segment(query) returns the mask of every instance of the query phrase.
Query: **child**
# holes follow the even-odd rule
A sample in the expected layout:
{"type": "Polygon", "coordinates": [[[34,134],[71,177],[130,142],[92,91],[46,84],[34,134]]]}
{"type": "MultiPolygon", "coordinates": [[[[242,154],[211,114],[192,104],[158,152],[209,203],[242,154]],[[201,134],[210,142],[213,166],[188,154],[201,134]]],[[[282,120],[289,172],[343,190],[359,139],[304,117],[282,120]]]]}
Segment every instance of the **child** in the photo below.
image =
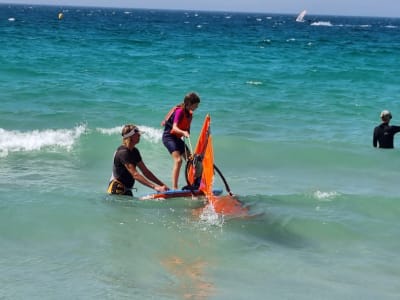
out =
{"type": "MultiPolygon", "coordinates": [[[[162,139],[163,143],[171,155],[174,163],[172,171],[172,189],[178,189],[178,182],[180,170],[182,163],[182,156],[185,155],[185,144],[182,138],[189,138],[190,134],[190,127],[192,119],[193,111],[196,110],[200,102],[200,98],[197,94],[192,92],[186,95],[183,102],[172,109],[167,115],[161,125],[165,126],[162,139]]],[[[190,153],[186,153],[186,155],[190,155],[190,153]]],[[[186,160],[189,157],[185,157],[186,160]]]]}

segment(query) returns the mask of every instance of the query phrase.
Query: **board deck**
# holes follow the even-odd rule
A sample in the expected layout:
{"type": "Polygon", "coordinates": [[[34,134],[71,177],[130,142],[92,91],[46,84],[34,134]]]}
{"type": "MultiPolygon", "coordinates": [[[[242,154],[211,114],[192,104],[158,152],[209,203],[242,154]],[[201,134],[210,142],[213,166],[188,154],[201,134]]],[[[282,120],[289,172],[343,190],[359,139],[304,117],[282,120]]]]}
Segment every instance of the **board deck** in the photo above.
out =
{"type": "MultiPolygon", "coordinates": [[[[185,197],[200,196],[204,196],[203,192],[199,190],[192,190],[194,191],[188,190],[168,190],[170,191],[154,193],[140,197],[139,200],[163,199],[178,198],[185,197]]],[[[217,196],[222,194],[222,189],[213,189],[213,194],[217,196]]]]}

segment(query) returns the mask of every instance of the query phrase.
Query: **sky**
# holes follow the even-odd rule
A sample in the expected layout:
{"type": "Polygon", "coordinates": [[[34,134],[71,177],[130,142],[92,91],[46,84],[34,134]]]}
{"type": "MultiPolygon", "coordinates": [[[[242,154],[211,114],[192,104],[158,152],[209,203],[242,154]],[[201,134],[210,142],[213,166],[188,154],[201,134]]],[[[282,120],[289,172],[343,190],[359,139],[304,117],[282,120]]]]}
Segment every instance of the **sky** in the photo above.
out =
{"type": "Polygon", "coordinates": [[[172,9],[195,10],[245,12],[280,13],[296,14],[305,8],[310,15],[332,15],[357,16],[400,17],[400,0],[222,0],[141,0],[143,1],[135,0],[0,0],[0,3],[31,4],[39,4],[63,6],[63,5],[78,6],[116,7],[133,8],[172,9]]]}

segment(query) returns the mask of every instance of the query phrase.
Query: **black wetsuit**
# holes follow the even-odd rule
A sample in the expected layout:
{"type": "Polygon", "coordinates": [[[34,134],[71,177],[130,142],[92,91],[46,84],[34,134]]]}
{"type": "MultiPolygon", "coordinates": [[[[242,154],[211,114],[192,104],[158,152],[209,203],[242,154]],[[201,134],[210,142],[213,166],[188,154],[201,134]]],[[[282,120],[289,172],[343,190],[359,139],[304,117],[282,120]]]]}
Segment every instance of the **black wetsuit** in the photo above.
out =
{"type": "Polygon", "coordinates": [[[113,177],[122,183],[126,188],[131,189],[133,186],[135,181],[130,172],[126,169],[125,164],[131,163],[137,166],[142,160],[139,150],[136,148],[129,150],[126,146],[122,145],[117,149],[114,158],[113,173],[113,177]]]}
{"type": "Polygon", "coordinates": [[[383,123],[378,126],[375,127],[373,137],[373,145],[374,147],[385,148],[389,149],[394,148],[394,135],[398,132],[400,132],[400,126],[393,126],[386,124],[388,123],[383,123]]]}

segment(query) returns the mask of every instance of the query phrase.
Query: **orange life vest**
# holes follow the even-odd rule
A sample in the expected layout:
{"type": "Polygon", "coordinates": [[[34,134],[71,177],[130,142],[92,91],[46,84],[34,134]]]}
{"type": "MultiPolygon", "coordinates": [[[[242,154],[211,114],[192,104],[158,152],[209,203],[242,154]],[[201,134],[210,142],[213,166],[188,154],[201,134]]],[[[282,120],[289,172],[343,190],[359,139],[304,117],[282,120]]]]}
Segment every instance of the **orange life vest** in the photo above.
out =
{"type": "Polygon", "coordinates": [[[182,108],[184,111],[183,117],[179,120],[177,125],[179,129],[190,132],[190,127],[193,113],[191,111],[187,112],[187,111],[183,109],[181,105],[176,105],[170,110],[161,123],[162,126],[165,126],[165,131],[169,131],[172,134],[180,138],[183,136],[180,133],[174,132],[173,127],[173,123],[175,115],[175,113],[178,108],[182,108]]]}

